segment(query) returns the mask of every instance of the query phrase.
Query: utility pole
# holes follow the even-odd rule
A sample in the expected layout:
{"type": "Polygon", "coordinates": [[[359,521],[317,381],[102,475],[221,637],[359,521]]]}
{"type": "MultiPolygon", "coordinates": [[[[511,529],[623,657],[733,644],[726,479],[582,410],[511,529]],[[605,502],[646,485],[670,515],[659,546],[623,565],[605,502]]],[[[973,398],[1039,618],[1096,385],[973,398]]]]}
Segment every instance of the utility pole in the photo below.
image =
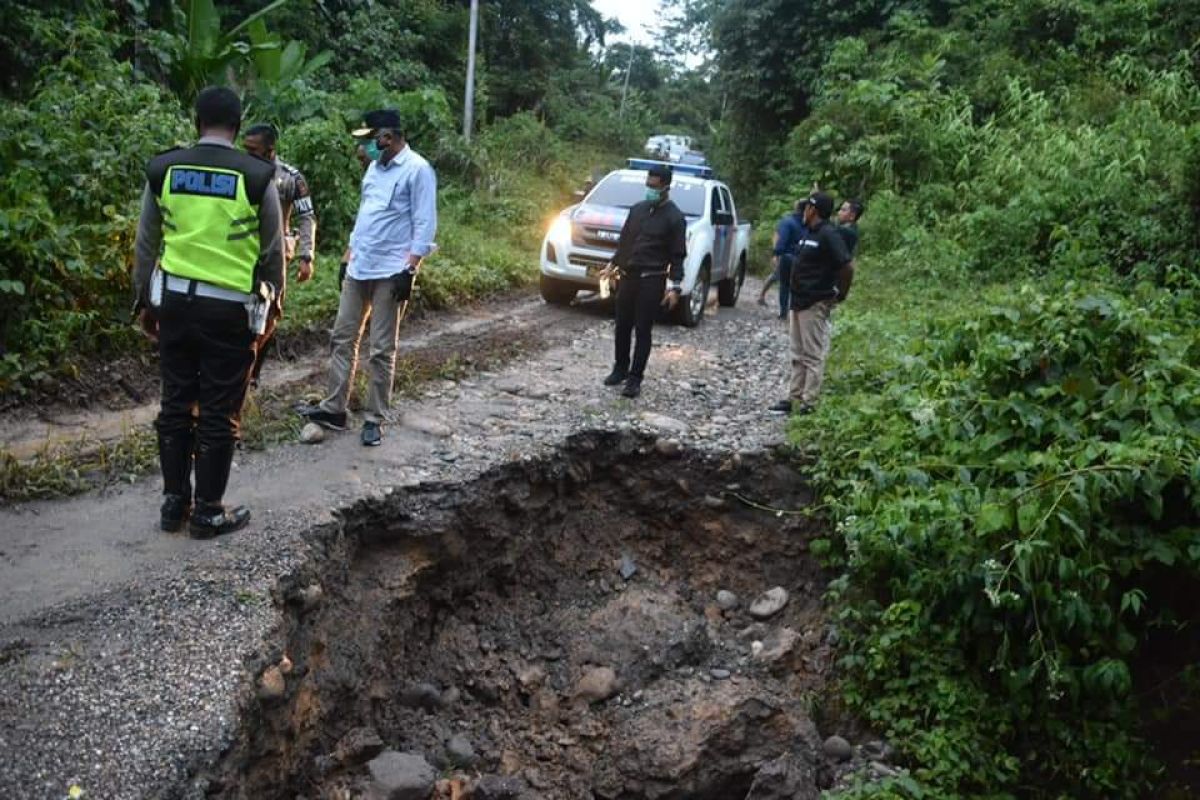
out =
{"type": "Polygon", "coordinates": [[[630,53],[626,74],[624,80],[620,106],[619,113],[619,118],[623,118],[623,116],[633,63],[634,55],[634,45],[631,41],[629,45],[630,53]]]}
{"type": "Polygon", "coordinates": [[[469,38],[469,47],[464,106],[463,137],[469,144],[473,128],[476,51],[478,26],[478,0],[471,0],[470,9],[469,38]]]}

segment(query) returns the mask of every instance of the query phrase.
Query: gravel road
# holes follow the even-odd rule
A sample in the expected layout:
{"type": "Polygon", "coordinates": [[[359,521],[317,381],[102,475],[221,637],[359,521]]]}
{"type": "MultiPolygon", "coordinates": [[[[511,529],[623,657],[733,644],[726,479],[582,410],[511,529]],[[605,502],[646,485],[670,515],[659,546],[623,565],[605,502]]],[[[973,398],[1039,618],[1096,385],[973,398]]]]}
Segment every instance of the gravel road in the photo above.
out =
{"type": "Polygon", "coordinates": [[[251,505],[256,517],[249,530],[206,543],[156,531],[158,479],[65,500],[33,503],[0,510],[0,750],[0,797],[59,799],[77,784],[89,798],[166,798],[187,796],[187,778],[197,766],[210,762],[233,740],[241,701],[252,688],[250,669],[265,660],[277,616],[270,594],[277,581],[312,557],[303,533],[334,518],[333,511],[355,499],[435,480],[465,481],[498,464],[547,452],[576,430],[629,427],[648,430],[690,446],[726,451],[752,451],[782,443],[785,423],[764,410],[784,389],[787,332],[768,310],[752,304],[760,285],[750,280],[736,309],[711,307],[698,329],[659,326],[642,398],[631,402],[599,384],[611,364],[612,323],[601,308],[552,309],[529,297],[508,299],[472,324],[456,321],[463,351],[471,350],[482,328],[533,331],[536,346],[501,370],[429,384],[419,398],[399,402],[381,448],[362,448],[354,431],[311,446],[293,444],[239,458],[227,500],[251,505]]]}

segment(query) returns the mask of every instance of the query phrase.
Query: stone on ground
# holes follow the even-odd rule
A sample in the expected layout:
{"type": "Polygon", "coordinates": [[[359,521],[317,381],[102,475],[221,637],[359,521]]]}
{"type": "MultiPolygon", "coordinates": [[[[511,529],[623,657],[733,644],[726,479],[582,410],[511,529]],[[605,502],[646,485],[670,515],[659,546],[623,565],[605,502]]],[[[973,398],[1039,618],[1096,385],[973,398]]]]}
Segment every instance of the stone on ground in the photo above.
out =
{"type": "Polygon", "coordinates": [[[435,785],[436,775],[434,768],[421,756],[416,754],[385,751],[369,762],[368,767],[373,780],[375,789],[387,800],[427,800],[435,785]]]}
{"type": "Polygon", "coordinates": [[[770,618],[782,610],[787,604],[789,600],[789,593],[782,587],[777,586],[765,592],[758,597],[749,608],[750,615],[756,619],[763,620],[770,618]]]}

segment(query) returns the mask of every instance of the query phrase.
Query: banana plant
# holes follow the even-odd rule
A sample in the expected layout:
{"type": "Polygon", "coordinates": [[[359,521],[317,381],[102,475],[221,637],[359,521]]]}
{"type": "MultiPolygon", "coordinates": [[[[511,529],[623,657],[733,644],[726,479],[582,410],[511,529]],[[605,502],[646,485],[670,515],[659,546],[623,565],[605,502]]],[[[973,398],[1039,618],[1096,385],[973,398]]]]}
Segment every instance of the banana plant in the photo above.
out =
{"type": "Polygon", "coordinates": [[[323,51],[307,59],[305,42],[294,40],[285,42],[276,34],[269,32],[264,21],[259,18],[246,28],[252,48],[252,57],[237,82],[248,100],[248,112],[255,116],[280,123],[295,122],[322,115],[326,102],[324,93],[312,90],[310,77],[333,58],[333,52],[323,51]]]}
{"type": "Polygon", "coordinates": [[[186,101],[195,96],[202,87],[214,83],[231,82],[238,71],[238,67],[269,51],[281,49],[281,43],[276,40],[259,42],[247,41],[243,34],[271,13],[286,4],[290,0],[275,0],[247,17],[228,31],[222,31],[220,17],[213,0],[183,0],[176,16],[176,51],[168,69],[171,83],[176,92],[186,101]]]}
{"type": "Polygon", "coordinates": [[[252,49],[253,74],[252,81],[257,87],[275,87],[308,77],[331,60],[334,54],[330,51],[322,51],[312,58],[306,60],[306,43],[294,39],[285,44],[277,35],[269,32],[263,19],[259,17],[246,26],[252,49]]]}

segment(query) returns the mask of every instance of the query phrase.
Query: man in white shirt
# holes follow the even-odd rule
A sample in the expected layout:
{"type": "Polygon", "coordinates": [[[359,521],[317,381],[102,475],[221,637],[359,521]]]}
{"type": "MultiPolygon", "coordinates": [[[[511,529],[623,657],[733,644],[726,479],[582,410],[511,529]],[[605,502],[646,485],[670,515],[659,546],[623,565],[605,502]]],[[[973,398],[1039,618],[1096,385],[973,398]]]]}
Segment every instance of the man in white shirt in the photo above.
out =
{"type": "Polygon", "coordinates": [[[423,260],[435,249],[436,214],[436,176],[428,161],[408,147],[398,111],[378,110],[365,114],[365,127],[352,133],[361,140],[370,162],[363,179],[360,204],[349,243],[350,256],[331,339],[332,350],[326,396],[319,404],[300,407],[299,413],[315,423],[338,431],[347,427],[347,409],[365,317],[369,316],[369,386],[364,406],[364,420],[361,437],[363,445],[376,446],[382,442],[381,425],[391,400],[399,322],[423,260]]]}

